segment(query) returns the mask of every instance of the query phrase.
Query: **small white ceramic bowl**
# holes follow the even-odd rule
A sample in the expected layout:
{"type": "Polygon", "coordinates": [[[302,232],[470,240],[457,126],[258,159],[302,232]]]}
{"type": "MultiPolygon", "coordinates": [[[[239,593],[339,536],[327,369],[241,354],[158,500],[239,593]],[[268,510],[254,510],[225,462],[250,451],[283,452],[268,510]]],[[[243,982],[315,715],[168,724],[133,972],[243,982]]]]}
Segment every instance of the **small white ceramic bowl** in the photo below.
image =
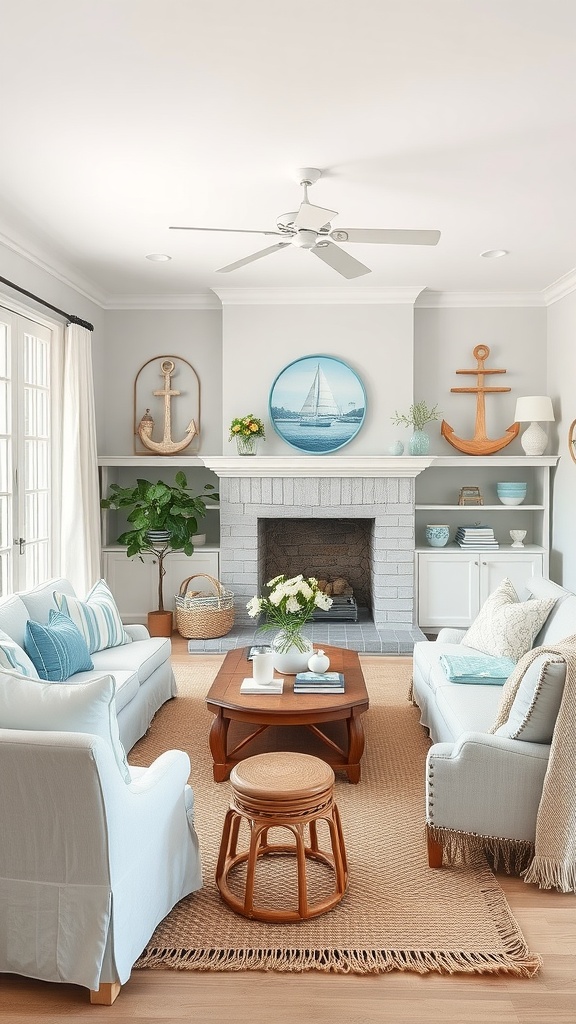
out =
{"type": "Polygon", "coordinates": [[[520,505],[524,500],[525,494],[518,496],[506,496],[500,495],[498,496],[501,503],[507,505],[520,505]]]}

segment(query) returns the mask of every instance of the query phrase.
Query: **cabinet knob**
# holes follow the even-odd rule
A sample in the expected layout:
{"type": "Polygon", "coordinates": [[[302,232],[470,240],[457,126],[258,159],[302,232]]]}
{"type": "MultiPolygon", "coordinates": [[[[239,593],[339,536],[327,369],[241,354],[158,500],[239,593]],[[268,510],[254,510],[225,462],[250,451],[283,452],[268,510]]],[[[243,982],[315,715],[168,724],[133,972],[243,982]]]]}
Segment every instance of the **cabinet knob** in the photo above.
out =
{"type": "Polygon", "coordinates": [[[487,564],[486,561],[483,561],[482,564],[485,565],[487,564]]]}

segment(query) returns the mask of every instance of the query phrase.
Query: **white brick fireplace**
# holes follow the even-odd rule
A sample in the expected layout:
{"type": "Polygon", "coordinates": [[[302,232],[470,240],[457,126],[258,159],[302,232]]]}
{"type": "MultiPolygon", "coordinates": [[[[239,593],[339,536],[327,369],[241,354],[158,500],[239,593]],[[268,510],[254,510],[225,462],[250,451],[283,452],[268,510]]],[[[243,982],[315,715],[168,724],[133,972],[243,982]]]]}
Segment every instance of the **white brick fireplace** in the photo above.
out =
{"type": "Polygon", "coordinates": [[[223,583],[234,591],[236,599],[236,620],[239,625],[251,623],[245,608],[247,600],[260,592],[264,581],[264,553],[259,542],[261,521],[267,519],[367,519],[371,521],[370,567],[372,616],[377,630],[410,630],[414,620],[414,478],[432,462],[430,458],[311,456],[203,457],[205,464],[218,475],[220,495],[220,576],[223,583]]]}

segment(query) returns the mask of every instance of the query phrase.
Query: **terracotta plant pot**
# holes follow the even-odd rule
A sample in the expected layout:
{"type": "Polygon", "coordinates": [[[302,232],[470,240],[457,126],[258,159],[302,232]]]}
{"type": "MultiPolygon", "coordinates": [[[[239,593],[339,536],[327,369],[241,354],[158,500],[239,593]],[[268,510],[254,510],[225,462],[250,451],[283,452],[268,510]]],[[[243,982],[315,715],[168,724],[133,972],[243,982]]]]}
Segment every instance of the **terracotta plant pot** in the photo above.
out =
{"type": "Polygon", "coordinates": [[[173,615],[172,611],[154,611],[148,613],[147,622],[148,631],[152,637],[171,637],[173,630],[173,615]]]}

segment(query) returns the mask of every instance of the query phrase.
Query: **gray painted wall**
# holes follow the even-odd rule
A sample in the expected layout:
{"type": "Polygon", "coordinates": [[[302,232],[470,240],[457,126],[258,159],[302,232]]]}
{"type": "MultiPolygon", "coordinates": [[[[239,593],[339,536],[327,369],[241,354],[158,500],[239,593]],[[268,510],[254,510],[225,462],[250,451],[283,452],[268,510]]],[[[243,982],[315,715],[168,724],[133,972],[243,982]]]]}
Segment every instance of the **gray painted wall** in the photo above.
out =
{"type": "Polygon", "coordinates": [[[344,448],[347,455],[383,455],[398,431],[389,420],[396,407],[407,408],[412,400],[413,354],[413,305],[404,303],[393,305],[224,305],[223,317],[223,453],[234,454],[228,444],[228,427],[233,417],[252,413],[264,419],[267,429],[263,453],[273,455],[288,455],[296,453],[272,428],[268,415],[268,400],[271,386],[282,369],[299,357],[316,354],[334,356],[349,364],[362,380],[367,394],[366,418],[360,433],[344,448]]]}
{"type": "MultiPolygon", "coordinates": [[[[491,386],[510,387],[512,392],[486,395],[486,432],[490,438],[499,438],[514,421],[516,398],[525,395],[546,394],[547,358],[545,307],[493,307],[489,308],[415,308],[414,392],[417,400],[425,399],[430,407],[437,403],[444,418],[461,438],[471,438],[475,432],[476,395],[452,394],[450,388],[476,386],[477,376],[456,374],[456,369],[474,369],[477,363],[471,352],[480,343],[491,348],[486,367],[504,369],[507,373],[494,375],[487,383],[491,386]]],[[[433,423],[427,428],[432,440],[431,450],[436,454],[457,455],[458,451],[441,436],[439,423],[433,423]]],[[[523,455],[519,437],[501,452],[508,455],[523,455]]],[[[555,450],[550,443],[549,452],[555,450]]]]}
{"type": "MultiPolygon", "coordinates": [[[[142,365],[155,356],[174,355],[187,360],[195,370],[200,382],[201,420],[200,425],[199,454],[220,454],[222,421],[222,370],[221,315],[219,310],[202,309],[198,310],[108,310],[105,314],[106,326],[105,339],[94,354],[99,380],[96,397],[98,443],[100,455],[134,455],[134,411],[133,392],[135,379],[142,365]]],[[[137,411],[137,421],[144,412],[146,405],[152,406],[156,423],[154,439],[159,440],[162,435],[162,421],[157,413],[161,406],[161,400],[150,396],[137,411]]],[[[172,439],[183,437],[186,431],[176,411],[172,439]]],[[[181,400],[175,398],[173,406],[183,408],[186,398],[184,394],[181,400]]],[[[159,375],[157,387],[164,386],[159,375]]],[[[195,454],[187,449],[183,455],[195,454]]]]}

